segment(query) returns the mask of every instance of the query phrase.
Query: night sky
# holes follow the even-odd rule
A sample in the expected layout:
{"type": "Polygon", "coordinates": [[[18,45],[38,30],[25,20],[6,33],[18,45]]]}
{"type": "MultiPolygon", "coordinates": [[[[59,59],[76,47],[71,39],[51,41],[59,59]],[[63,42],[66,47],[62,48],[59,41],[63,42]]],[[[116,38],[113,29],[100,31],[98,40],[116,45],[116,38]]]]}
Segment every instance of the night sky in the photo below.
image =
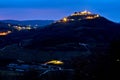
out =
{"type": "Polygon", "coordinates": [[[120,0],[0,0],[0,19],[6,19],[23,20],[40,20],[44,20],[48,19],[51,20],[55,20],[63,18],[65,16],[67,16],[74,12],[79,11],[87,10],[93,12],[93,13],[97,13],[113,21],[120,22],[120,9],[119,11],[120,5],[120,0]]]}

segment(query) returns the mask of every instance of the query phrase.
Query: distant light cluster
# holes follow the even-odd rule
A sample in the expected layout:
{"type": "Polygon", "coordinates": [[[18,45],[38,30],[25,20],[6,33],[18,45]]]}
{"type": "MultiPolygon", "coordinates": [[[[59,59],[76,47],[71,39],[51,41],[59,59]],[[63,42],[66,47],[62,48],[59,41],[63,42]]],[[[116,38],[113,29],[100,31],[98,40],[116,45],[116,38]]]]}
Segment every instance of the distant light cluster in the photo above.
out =
{"type": "MultiPolygon", "coordinates": [[[[31,27],[31,25],[23,26],[18,25],[14,26],[13,26],[10,24],[8,24],[9,27],[13,27],[15,29],[19,31],[23,30],[27,30],[36,29],[36,27],[31,27]]],[[[39,26],[37,24],[34,26],[39,26]]]]}
{"type": "Polygon", "coordinates": [[[76,13],[69,15],[71,16],[65,17],[62,19],[56,22],[64,22],[73,21],[80,20],[78,21],[85,19],[94,19],[100,17],[100,15],[96,14],[92,14],[92,13],[86,10],[82,12],[74,12],[76,13]],[[73,18],[73,17],[77,17],[78,18],[73,18]]]}
{"type": "Polygon", "coordinates": [[[25,27],[17,26],[12,26],[19,31],[22,30],[30,30],[33,29],[29,26],[25,27]]]}

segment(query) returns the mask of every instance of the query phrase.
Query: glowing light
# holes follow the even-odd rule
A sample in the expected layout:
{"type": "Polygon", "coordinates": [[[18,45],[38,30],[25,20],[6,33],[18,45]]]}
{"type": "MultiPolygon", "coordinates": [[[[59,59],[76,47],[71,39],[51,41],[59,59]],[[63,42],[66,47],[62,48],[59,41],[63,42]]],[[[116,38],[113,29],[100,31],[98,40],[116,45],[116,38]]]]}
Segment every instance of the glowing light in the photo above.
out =
{"type": "Polygon", "coordinates": [[[100,15],[96,14],[92,14],[92,13],[86,10],[81,12],[76,12],[69,17],[66,17],[61,20],[57,21],[58,22],[64,22],[73,21],[80,20],[78,21],[85,19],[94,19],[100,17],[100,15]],[[72,17],[75,16],[77,18],[72,17]]]}
{"type": "Polygon", "coordinates": [[[86,10],[81,12],[76,12],[70,16],[75,16],[84,15],[88,15],[92,13],[90,12],[86,10]]]}
{"type": "Polygon", "coordinates": [[[115,60],[118,62],[120,62],[120,59],[115,60]]]}
{"type": "Polygon", "coordinates": [[[63,21],[66,22],[67,22],[67,18],[63,18],[63,21]]]}
{"type": "Polygon", "coordinates": [[[8,34],[12,32],[10,31],[7,32],[8,34]]]}
{"type": "Polygon", "coordinates": [[[0,31],[0,36],[5,36],[13,32],[9,31],[2,31],[1,33],[0,31]]]}
{"type": "Polygon", "coordinates": [[[100,17],[98,14],[97,15],[89,16],[86,17],[86,19],[94,19],[100,17]]]}
{"type": "Polygon", "coordinates": [[[8,24],[9,27],[11,27],[11,24],[8,24]]]}
{"type": "Polygon", "coordinates": [[[22,27],[22,29],[27,29],[24,27],[22,27]]]}
{"type": "Polygon", "coordinates": [[[86,10],[82,12],[81,11],[81,15],[87,15],[92,13],[86,10]]]}
{"type": "Polygon", "coordinates": [[[24,27],[19,26],[15,26],[13,27],[19,31],[24,30],[31,30],[32,28],[30,26],[24,27]]]}
{"type": "Polygon", "coordinates": [[[61,61],[57,60],[51,60],[51,61],[44,63],[47,64],[51,64],[60,65],[65,64],[61,61]]]}
{"type": "Polygon", "coordinates": [[[91,16],[87,16],[89,17],[86,17],[86,19],[93,19],[95,18],[91,16]]]}
{"type": "Polygon", "coordinates": [[[26,29],[30,30],[32,28],[30,27],[26,27],[26,29]]]}
{"type": "Polygon", "coordinates": [[[19,31],[23,29],[19,26],[18,28],[17,26],[17,30],[19,30],[19,31]]]}
{"type": "Polygon", "coordinates": [[[98,13],[96,16],[97,17],[99,17],[98,13]]]}
{"type": "Polygon", "coordinates": [[[70,19],[70,21],[74,21],[74,19],[70,19]]]}

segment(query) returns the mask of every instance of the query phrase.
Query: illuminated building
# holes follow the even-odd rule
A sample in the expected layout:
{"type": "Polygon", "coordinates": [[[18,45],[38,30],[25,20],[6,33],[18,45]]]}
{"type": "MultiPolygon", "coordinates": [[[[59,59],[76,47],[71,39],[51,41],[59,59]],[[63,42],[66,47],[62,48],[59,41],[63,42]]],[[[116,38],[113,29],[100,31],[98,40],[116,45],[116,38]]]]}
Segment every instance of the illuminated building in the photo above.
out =
{"type": "Polygon", "coordinates": [[[51,64],[60,65],[65,64],[61,61],[57,60],[52,60],[45,63],[46,64],[51,64]]]}
{"type": "Polygon", "coordinates": [[[91,13],[91,12],[84,10],[86,11],[80,12],[76,12],[70,16],[74,16],[85,15],[90,15],[91,13]]]}
{"type": "Polygon", "coordinates": [[[100,15],[96,14],[92,14],[91,12],[84,10],[86,11],[80,12],[76,12],[73,14],[67,17],[65,17],[62,19],[56,22],[65,22],[74,21],[78,21],[86,19],[90,20],[88,19],[94,19],[100,17],[100,15]]]}
{"type": "Polygon", "coordinates": [[[13,32],[9,31],[0,31],[0,36],[5,36],[13,32]]]}

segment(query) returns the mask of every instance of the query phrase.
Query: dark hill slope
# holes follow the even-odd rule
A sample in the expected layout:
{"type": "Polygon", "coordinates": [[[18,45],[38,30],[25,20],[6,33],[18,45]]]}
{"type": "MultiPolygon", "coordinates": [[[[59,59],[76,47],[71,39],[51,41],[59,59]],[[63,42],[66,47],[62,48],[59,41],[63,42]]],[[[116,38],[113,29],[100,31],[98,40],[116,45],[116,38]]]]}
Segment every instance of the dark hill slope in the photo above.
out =
{"type": "Polygon", "coordinates": [[[44,46],[45,47],[51,46],[55,46],[60,44],[69,43],[93,43],[91,42],[98,43],[108,43],[119,36],[120,34],[119,29],[120,31],[120,25],[112,22],[102,17],[98,17],[100,18],[90,19],[86,19],[78,21],[59,22],[54,23],[43,29],[41,29],[39,33],[35,36],[34,37],[34,38],[30,45],[26,46],[32,48],[40,48],[44,46]]]}

